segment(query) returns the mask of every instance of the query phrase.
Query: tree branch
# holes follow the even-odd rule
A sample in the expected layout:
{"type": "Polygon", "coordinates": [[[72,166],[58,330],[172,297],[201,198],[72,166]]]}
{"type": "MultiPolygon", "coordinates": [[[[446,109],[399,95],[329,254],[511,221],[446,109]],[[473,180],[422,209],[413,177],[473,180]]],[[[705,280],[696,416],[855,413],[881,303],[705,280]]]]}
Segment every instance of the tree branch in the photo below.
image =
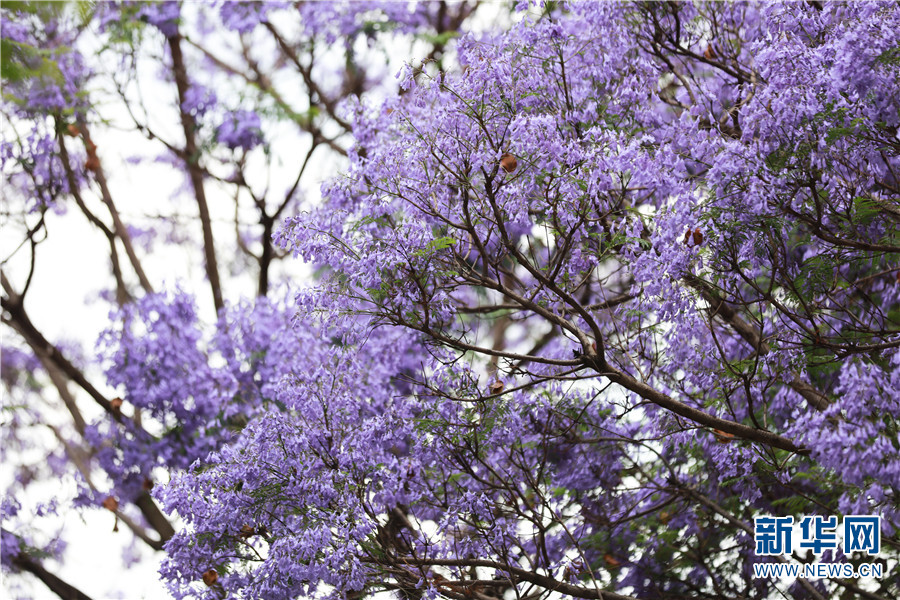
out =
{"type": "Polygon", "coordinates": [[[224,308],[224,304],[217,262],[210,215],[203,182],[203,173],[198,164],[199,154],[195,137],[196,124],[193,117],[184,108],[190,84],[188,78],[181,47],[182,36],[177,33],[167,38],[172,58],[174,76],[179,98],[179,111],[186,144],[184,150],[189,177],[197,203],[202,227],[206,272],[211,287],[214,303],[217,313],[224,308]]]}
{"type": "Polygon", "coordinates": [[[12,563],[18,568],[34,575],[62,600],[91,600],[91,598],[77,588],[48,571],[39,563],[23,552],[12,558],[12,563]]]}
{"type": "Polygon", "coordinates": [[[420,565],[478,567],[494,568],[509,573],[519,580],[534,584],[551,591],[579,598],[599,600],[638,600],[634,597],[611,592],[577,586],[554,578],[507,564],[491,560],[479,559],[448,559],[408,558],[396,558],[399,564],[420,565]]]}
{"type": "MultiPolygon", "coordinates": [[[[684,278],[688,284],[699,292],[706,302],[710,305],[708,312],[710,318],[719,316],[733,328],[736,333],[761,355],[769,354],[770,350],[769,345],[761,339],[759,334],[755,328],[740,317],[737,312],[720,297],[703,281],[692,275],[688,274],[684,278]]],[[[803,397],[811,406],[820,411],[825,410],[830,404],[830,399],[807,382],[803,381],[797,373],[792,373],[794,379],[787,384],[803,397]]]]}

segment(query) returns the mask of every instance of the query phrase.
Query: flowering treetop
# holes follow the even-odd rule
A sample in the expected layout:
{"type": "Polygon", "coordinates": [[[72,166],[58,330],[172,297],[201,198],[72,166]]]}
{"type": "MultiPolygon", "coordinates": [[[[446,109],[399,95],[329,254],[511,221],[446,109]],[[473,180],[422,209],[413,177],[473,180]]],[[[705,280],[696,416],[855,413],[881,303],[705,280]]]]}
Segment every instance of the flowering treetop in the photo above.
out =
{"type": "MultiPolygon", "coordinates": [[[[786,589],[774,580],[752,578],[754,516],[880,515],[887,563],[896,563],[900,509],[900,260],[900,11],[895,4],[677,3],[577,3],[527,8],[508,30],[462,36],[455,47],[457,66],[410,63],[399,72],[400,94],[348,94],[338,106],[317,86],[328,121],[312,131],[308,111],[287,114],[315,139],[340,126],[349,159],[346,172],[322,186],[322,202],[295,212],[274,236],[279,247],[317,267],[317,281],[233,303],[216,296],[217,322],[203,325],[187,292],[146,293],[122,306],[100,342],[107,383],[159,426],[149,431],[114,409],[84,432],[120,496],[140,499],[154,470],[166,469],[172,479],[151,493],[182,525],[167,537],[162,575],[175,597],[357,598],[387,591],[400,597],[759,598],[898,597],[897,578],[796,580],[786,589]]],[[[233,154],[250,152],[266,142],[261,118],[235,107],[212,135],[233,154]]],[[[175,67],[186,141],[199,130],[216,95],[188,83],[175,67]]],[[[275,29],[262,6],[223,8],[222,20],[235,30],[275,29]]],[[[384,20],[407,32],[434,22],[431,3],[406,12],[389,5],[384,20]]],[[[327,17],[317,34],[336,44],[366,3],[327,17]]],[[[166,4],[146,16],[165,36],[177,63],[177,12],[166,4]]],[[[285,212],[260,206],[268,237],[285,212]]],[[[864,558],[834,551],[831,560],[858,563],[864,558]]],[[[449,7],[440,3],[437,32],[449,7]]]]}

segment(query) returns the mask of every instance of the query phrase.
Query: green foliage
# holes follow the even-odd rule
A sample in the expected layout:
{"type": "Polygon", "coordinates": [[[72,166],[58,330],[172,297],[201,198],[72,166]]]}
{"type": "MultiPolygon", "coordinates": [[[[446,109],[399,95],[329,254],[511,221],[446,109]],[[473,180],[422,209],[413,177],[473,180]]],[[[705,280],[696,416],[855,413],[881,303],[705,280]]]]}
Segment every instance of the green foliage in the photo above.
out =
{"type": "Polygon", "coordinates": [[[832,144],[839,139],[850,136],[859,132],[863,126],[863,118],[855,118],[848,125],[842,126],[835,126],[829,129],[826,135],[825,140],[828,144],[832,144]]]}
{"type": "Polygon", "coordinates": [[[828,256],[820,254],[811,257],[802,263],[799,274],[793,279],[793,289],[805,303],[810,303],[816,295],[823,293],[832,287],[835,269],[838,265],[828,256]]]}
{"type": "Polygon", "coordinates": [[[851,219],[854,225],[866,225],[872,222],[872,220],[882,212],[881,207],[873,199],[862,197],[857,197],[853,199],[853,211],[851,219]]]}
{"type": "MultiPolygon", "coordinates": [[[[28,86],[32,83],[52,83],[58,85],[63,84],[63,75],[56,61],[56,56],[71,51],[67,46],[42,47],[40,43],[34,45],[16,41],[2,35],[0,39],[0,77],[4,85],[17,84],[28,86]]],[[[83,24],[88,23],[93,15],[94,3],[79,1],[55,2],[29,2],[15,1],[3,3],[2,7],[4,15],[15,13],[26,22],[30,23],[39,36],[50,22],[67,19],[83,24]]],[[[4,100],[21,105],[24,100],[5,89],[2,93],[4,100]]]]}
{"type": "Polygon", "coordinates": [[[423,32],[417,35],[418,38],[423,40],[426,42],[435,46],[444,46],[453,39],[459,37],[459,31],[450,30],[435,34],[428,32],[423,32]]]}
{"type": "MultiPolygon", "coordinates": [[[[30,45],[13,41],[3,37],[0,41],[0,74],[4,84],[24,82],[30,80],[48,80],[61,81],[62,75],[56,63],[52,59],[53,51],[43,50],[30,45]]],[[[10,98],[10,94],[4,92],[5,97],[10,98]]]]}
{"type": "Polygon", "coordinates": [[[900,64],[900,47],[895,47],[887,50],[880,54],[875,60],[876,63],[883,65],[895,66],[900,64]]]}
{"type": "Polygon", "coordinates": [[[413,253],[414,256],[423,257],[431,256],[439,251],[444,250],[457,243],[454,238],[444,236],[430,241],[425,248],[418,250],[413,253]]]}

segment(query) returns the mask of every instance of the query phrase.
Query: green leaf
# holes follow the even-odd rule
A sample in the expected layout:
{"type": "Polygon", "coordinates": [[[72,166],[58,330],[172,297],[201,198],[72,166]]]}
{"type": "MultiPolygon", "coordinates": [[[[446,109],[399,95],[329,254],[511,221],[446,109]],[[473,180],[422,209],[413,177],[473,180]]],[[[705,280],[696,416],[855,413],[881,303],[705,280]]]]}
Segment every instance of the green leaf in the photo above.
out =
{"type": "Polygon", "coordinates": [[[421,257],[426,256],[430,256],[440,251],[448,248],[456,243],[455,238],[443,236],[430,241],[426,247],[413,253],[413,255],[421,257]]]}
{"type": "Polygon", "coordinates": [[[811,301],[815,295],[824,292],[830,285],[834,278],[834,270],[836,265],[826,257],[821,255],[817,255],[808,259],[801,265],[800,272],[793,282],[795,290],[805,302],[811,301]]]}
{"type": "Polygon", "coordinates": [[[857,197],[853,199],[853,213],[851,218],[854,225],[865,225],[869,223],[881,212],[881,208],[876,202],[869,198],[861,197],[857,197]]]}
{"type": "Polygon", "coordinates": [[[418,35],[419,38],[435,46],[444,46],[451,40],[459,36],[459,31],[446,31],[439,34],[423,33],[418,35]]]}
{"type": "Polygon", "coordinates": [[[895,47],[885,51],[876,58],[874,62],[885,65],[900,65],[900,47],[895,47]]]}

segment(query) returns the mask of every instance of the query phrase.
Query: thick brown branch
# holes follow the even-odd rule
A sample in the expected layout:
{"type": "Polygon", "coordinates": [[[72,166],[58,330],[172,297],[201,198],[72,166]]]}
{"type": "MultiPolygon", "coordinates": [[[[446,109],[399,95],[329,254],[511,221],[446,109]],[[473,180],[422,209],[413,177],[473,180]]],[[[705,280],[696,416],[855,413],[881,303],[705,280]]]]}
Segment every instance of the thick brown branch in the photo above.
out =
{"type": "Polygon", "coordinates": [[[174,76],[179,97],[181,121],[185,139],[186,166],[197,203],[202,227],[206,272],[212,291],[214,304],[217,312],[224,308],[224,304],[217,262],[210,215],[203,182],[203,172],[198,163],[199,158],[195,135],[196,124],[192,115],[184,109],[190,85],[181,48],[182,35],[177,33],[167,39],[172,59],[174,76]]]}
{"type": "Polygon", "coordinates": [[[86,423],[82,414],[78,407],[74,397],[68,387],[68,382],[56,364],[43,354],[38,354],[38,358],[48,375],[51,381],[56,388],[61,399],[72,417],[74,426],[76,430],[79,434],[84,435],[86,423]]]}
{"type": "MultiPolygon", "coordinates": [[[[95,176],[101,192],[101,198],[108,209],[113,221],[115,235],[121,242],[143,289],[149,294],[153,294],[153,289],[137,255],[130,234],[121,219],[112,197],[102,166],[98,160],[95,170],[95,176]]],[[[86,147],[90,149],[96,147],[92,141],[86,121],[79,119],[79,129],[86,147]]]]}
{"type": "Polygon", "coordinates": [[[173,526],[161,511],[153,499],[148,492],[143,492],[134,502],[152,528],[157,531],[161,538],[157,549],[162,548],[162,544],[172,537],[175,533],[173,526]]]}
{"type": "Polygon", "coordinates": [[[798,446],[788,439],[768,431],[754,428],[732,421],[719,418],[680,402],[640,381],[626,374],[608,366],[606,371],[597,370],[603,376],[629,390],[637,394],[642,398],[701,425],[725,432],[741,438],[799,454],[808,454],[810,450],[798,446]]]}
{"type": "Polygon", "coordinates": [[[9,316],[3,319],[22,336],[39,358],[48,360],[92,397],[106,412],[121,421],[121,416],[113,408],[109,400],[103,396],[67,358],[52,344],[44,337],[31,321],[22,304],[21,299],[12,289],[4,273],[2,273],[2,285],[7,295],[2,298],[2,307],[9,316]]]}
{"type": "Polygon", "coordinates": [[[18,568],[32,574],[48,587],[53,593],[63,600],[91,600],[90,597],[75,587],[48,571],[39,563],[24,553],[20,553],[12,559],[12,563],[18,568]]]}

